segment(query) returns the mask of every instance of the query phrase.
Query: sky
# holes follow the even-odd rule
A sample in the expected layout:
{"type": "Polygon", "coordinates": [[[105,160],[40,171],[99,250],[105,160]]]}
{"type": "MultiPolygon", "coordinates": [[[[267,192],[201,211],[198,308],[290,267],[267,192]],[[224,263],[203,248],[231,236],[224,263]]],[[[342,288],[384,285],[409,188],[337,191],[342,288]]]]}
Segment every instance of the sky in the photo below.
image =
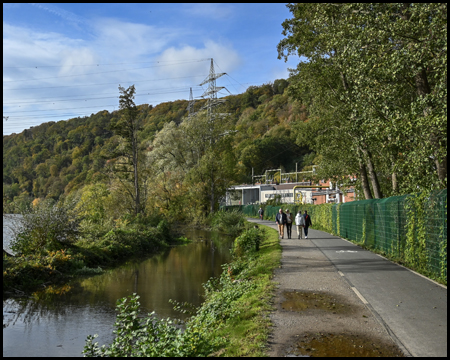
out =
{"type": "Polygon", "coordinates": [[[119,85],[126,88],[134,84],[136,89],[135,104],[155,104],[189,98],[191,87],[194,99],[200,99],[209,84],[199,86],[209,74],[212,57],[215,72],[227,74],[217,79],[217,86],[224,86],[218,97],[243,93],[249,86],[265,84],[289,76],[288,68],[295,68],[300,60],[295,55],[286,62],[277,58],[277,45],[282,38],[282,22],[292,16],[284,4],[166,4],[77,3],[25,4],[3,4],[3,135],[17,133],[45,122],[89,116],[103,110],[113,111],[119,109],[119,85]]]}

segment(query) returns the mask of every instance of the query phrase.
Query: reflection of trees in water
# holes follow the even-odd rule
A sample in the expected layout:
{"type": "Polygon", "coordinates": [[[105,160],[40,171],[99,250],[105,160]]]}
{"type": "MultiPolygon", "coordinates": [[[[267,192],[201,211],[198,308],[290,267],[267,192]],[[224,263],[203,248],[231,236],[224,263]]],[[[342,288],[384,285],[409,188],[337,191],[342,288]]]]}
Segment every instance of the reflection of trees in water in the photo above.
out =
{"type": "Polygon", "coordinates": [[[31,324],[44,318],[49,320],[53,319],[57,319],[67,314],[67,304],[62,304],[59,306],[52,305],[32,299],[16,299],[11,298],[3,301],[3,328],[4,328],[12,324],[13,325],[18,321],[30,326],[31,324]]]}
{"type": "MultiPolygon", "coordinates": [[[[161,309],[173,309],[167,300],[171,298],[180,302],[188,302],[197,306],[201,304],[203,291],[199,284],[206,282],[211,276],[219,276],[222,270],[220,265],[229,259],[229,251],[232,239],[221,234],[196,230],[196,236],[188,238],[201,239],[185,246],[174,247],[163,253],[155,255],[148,259],[131,261],[118,268],[106,271],[102,274],[74,280],[61,287],[48,287],[47,291],[36,292],[32,298],[11,298],[3,301],[3,328],[20,321],[30,326],[33,322],[41,320],[50,321],[63,321],[64,317],[76,307],[89,308],[89,311],[114,313],[117,299],[130,295],[135,292],[141,295],[141,302],[142,308],[151,311],[161,309]]],[[[182,314],[175,313],[177,317],[182,314]]]]}
{"type": "MultiPolygon", "coordinates": [[[[96,293],[89,290],[81,286],[80,282],[73,281],[68,284],[60,286],[49,286],[44,290],[35,292],[32,297],[26,298],[10,298],[3,301],[3,326],[4,328],[19,321],[29,326],[34,322],[40,320],[49,321],[61,320],[76,308],[78,309],[87,307],[92,308],[92,305],[97,306],[104,303],[103,299],[96,293]]],[[[114,313],[114,307],[106,307],[102,306],[102,311],[108,310],[114,313]]]]}

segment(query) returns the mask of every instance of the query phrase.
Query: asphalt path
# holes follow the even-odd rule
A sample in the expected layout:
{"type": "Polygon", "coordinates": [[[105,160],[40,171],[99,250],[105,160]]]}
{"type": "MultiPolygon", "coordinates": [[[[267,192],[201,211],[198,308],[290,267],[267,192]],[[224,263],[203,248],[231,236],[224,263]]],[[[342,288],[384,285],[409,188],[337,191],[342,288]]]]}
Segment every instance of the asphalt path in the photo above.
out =
{"type": "MultiPolygon", "coordinates": [[[[430,357],[447,357],[447,288],[423,276],[339,237],[309,228],[308,241],[320,250],[333,265],[337,273],[345,280],[360,299],[386,329],[396,343],[410,353],[406,355],[430,357]]],[[[248,218],[247,220],[276,228],[275,222],[248,218]]],[[[296,237],[295,224],[292,235],[296,237]]]]}

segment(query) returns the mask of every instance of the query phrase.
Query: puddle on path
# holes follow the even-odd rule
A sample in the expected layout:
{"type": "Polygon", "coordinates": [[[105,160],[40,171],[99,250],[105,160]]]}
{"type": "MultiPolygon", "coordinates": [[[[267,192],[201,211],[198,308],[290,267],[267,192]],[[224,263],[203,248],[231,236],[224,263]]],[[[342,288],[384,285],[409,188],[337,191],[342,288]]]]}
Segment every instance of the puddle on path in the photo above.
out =
{"type": "Polygon", "coordinates": [[[340,299],[334,295],[325,293],[315,292],[284,291],[282,294],[285,300],[281,304],[282,309],[290,311],[302,311],[308,309],[317,309],[326,310],[338,314],[343,314],[348,313],[352,310],[351,305],[345,303],[340,299]]]}
{"type": "Polygon", "coordinates": [[[333,357],[402,357],[404,356],[395,344],[386,344],[365,336],[356,334],[311,333],[307,333],[299,336],[299,340],[295,344],[287,356],[333,357]]]}

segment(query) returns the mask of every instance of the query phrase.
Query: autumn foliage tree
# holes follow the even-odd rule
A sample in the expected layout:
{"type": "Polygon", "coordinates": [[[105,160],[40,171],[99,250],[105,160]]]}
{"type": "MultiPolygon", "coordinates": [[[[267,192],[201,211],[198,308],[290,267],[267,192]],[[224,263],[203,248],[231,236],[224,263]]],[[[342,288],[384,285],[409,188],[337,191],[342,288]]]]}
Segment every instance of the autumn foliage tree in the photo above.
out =
{"type": "Polygon", "coordinates": [[[119,85],[120,96],[119,105],[120,113],[120,117],[116,122],[111,124],[111,128],[116,135],[120,136],[121,142],[119,142],[112,156],[116,159],[112,164],[114,173],[119,174],[120,179],[133,182],[133,191],[130,191],[129,187],[125,186],[123,187],[133,200],[134,206],[134,212],[136,216],[141,210],[140,186],[139,179],[140,145],[138,134],[142,127],[139,115],[139,111],[134,102],[135,94],[135,88],[133,84],[127,89],[119,85]]]}

